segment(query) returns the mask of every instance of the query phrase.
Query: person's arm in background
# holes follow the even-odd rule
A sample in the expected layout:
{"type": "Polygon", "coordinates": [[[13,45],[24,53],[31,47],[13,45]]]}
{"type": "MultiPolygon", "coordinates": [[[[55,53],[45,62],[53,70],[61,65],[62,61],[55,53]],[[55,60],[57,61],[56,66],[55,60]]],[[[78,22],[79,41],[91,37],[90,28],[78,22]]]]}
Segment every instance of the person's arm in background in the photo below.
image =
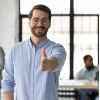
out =
{"type": "Polygon", "coordinates": [[[4,100],[14,100],[14,94],[13,96],[15,83],[14,76],[14,63],[13,59],[14,55],[14,50],[13,49],[15,48],[12,48],[9,53],[6,59],[6,60],[3,73],[2,87],[3,94],[4,96],[4,100]]]}
{"type": "Polygon", "coordinates": [[[5,59],[5,55],[4,51],[0,46],[0,70],[1,72],[4,68],[5,59]]]}

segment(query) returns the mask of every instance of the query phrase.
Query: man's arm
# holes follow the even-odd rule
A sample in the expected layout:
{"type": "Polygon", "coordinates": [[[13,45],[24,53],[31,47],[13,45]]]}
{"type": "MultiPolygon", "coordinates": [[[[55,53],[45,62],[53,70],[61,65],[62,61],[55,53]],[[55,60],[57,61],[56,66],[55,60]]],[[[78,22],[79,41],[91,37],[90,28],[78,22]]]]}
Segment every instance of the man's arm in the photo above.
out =
{"type": "Polygon", "coordinates": [[[82,75],[78,72],[74,78],[74,80],[80,80],[80,75],[82,75]]]}
{"type": "Polygon", "coordinates": [[[47,59],[46,57],[42,59],[41,70],[42,71],[52,71],[56,69],[58,64],[58,61],[56,57],[52,57],[49,59],[47,59]]]}
{"type": "Polygon", "coordinates": [[[4,97],[4,100],[14,100],[14,96],[13,92],[8,91],[10,92],[5,92],[3,93],[4,97]]]}
{"type": "Polygon", "coordinates": [[[56,71],[60,69],[61,69],[61,68],[63,65],[66,57],[66,53],[64,49],[60,46],[58,46],[54,51],[53,49],[54,53],[50,55],[49,59],[47,59],[46,52],[45,53],[45,48],[42,48],[42,52],[41,63],[41,69],[39,70],[44,71],[56,71]]]}

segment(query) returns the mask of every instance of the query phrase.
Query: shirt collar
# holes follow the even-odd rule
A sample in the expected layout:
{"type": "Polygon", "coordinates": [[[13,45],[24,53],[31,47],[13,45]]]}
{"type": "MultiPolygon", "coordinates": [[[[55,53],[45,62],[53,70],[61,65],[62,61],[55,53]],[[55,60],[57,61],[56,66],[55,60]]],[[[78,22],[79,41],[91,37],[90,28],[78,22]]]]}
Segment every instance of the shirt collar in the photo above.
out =
{"type": "Polygon", "coordinates": [[[84,73],[86,71],[88,71],[85,66],[83,69],[84,73]]]}
{"type": "MultiPolygon", "coordinates": [[[[47,37],[42,43],[37,46],[37,48],[41,48],[45,46],[47,43],[49,39],[47,37]]],[[[31,36],[29,40],[29,46],[32,47],[30,48],[35,47],[32,43],[31,40],[31,36]]]]}
{"type": "Polygon", "coordinates": [[[89,71],[94,70],[95,67],[94,65],[94,68],[93,68],[89,70],[86,69],[88,68],[84,67],[83,71],[85,72],[85,71],[89,71]]]}

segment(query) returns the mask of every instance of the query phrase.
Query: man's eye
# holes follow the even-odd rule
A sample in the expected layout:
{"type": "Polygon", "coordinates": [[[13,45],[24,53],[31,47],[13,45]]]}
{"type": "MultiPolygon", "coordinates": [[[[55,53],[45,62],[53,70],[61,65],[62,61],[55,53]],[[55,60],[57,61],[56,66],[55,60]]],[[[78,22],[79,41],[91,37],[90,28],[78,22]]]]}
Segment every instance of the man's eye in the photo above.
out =
{"type": "Polygon", "coordinates": [[[47,20],[42,20],[43,22],[47,22],[47,20]]]}
{"type": "Polygon", "coordinates": [[[33,21],[37,21],[39,20],[35,20],[33,21]]]}

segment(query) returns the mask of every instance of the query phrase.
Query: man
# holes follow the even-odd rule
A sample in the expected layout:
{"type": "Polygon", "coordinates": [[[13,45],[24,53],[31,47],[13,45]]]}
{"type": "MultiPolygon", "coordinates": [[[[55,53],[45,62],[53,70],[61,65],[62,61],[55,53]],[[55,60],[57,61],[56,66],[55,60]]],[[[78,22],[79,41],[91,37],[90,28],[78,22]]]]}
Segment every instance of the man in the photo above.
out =
{"type": "MultiPolygon", "coordinates": [[[[85,55],[83,59],[85,64],[85,68],[82,68],[77,74],[75,78],[75,80],[89,80],[94,77],[95,77],[95,73],[98,71],[98,67],[94,66],[93,63],[93,59],[91,55],[86,55],[86,57],[85,55]]],[[[79,100],[94,100],[97,95],[98,95],[98,91],[95,89],[80,89],[79,92],[79,100]]]]}
{"type": "Polygon", "coordinates": [[[14,93],[14,87],[16,87],[16,94],[17,100],[58,100],[57,90],[59,83],[59,77],[61,69],[65,61],[66,57],[66,53],[64,48],[59,44],[49,40],[47,37],[47,32],[51,25],[51,12],[49,8],[47,6],[43,5],[37,5],[33,7],[29,14],[29,26],[31,31],[31,35],[30,39],[16,44],[12,47],[9,53],[5,64],[5,68],[3,76],[2,85],[2,86],[4,97],[5,100],[14,100],[13,91],[14,93]]]}
{"type": "Polygon", "coordinates": [[[0,100],[1,100],[1,83],[2,75],[2,71],[4,68],[5,59],[5,55],[4,51],[2,47],[0,47],[0,100]]]}

